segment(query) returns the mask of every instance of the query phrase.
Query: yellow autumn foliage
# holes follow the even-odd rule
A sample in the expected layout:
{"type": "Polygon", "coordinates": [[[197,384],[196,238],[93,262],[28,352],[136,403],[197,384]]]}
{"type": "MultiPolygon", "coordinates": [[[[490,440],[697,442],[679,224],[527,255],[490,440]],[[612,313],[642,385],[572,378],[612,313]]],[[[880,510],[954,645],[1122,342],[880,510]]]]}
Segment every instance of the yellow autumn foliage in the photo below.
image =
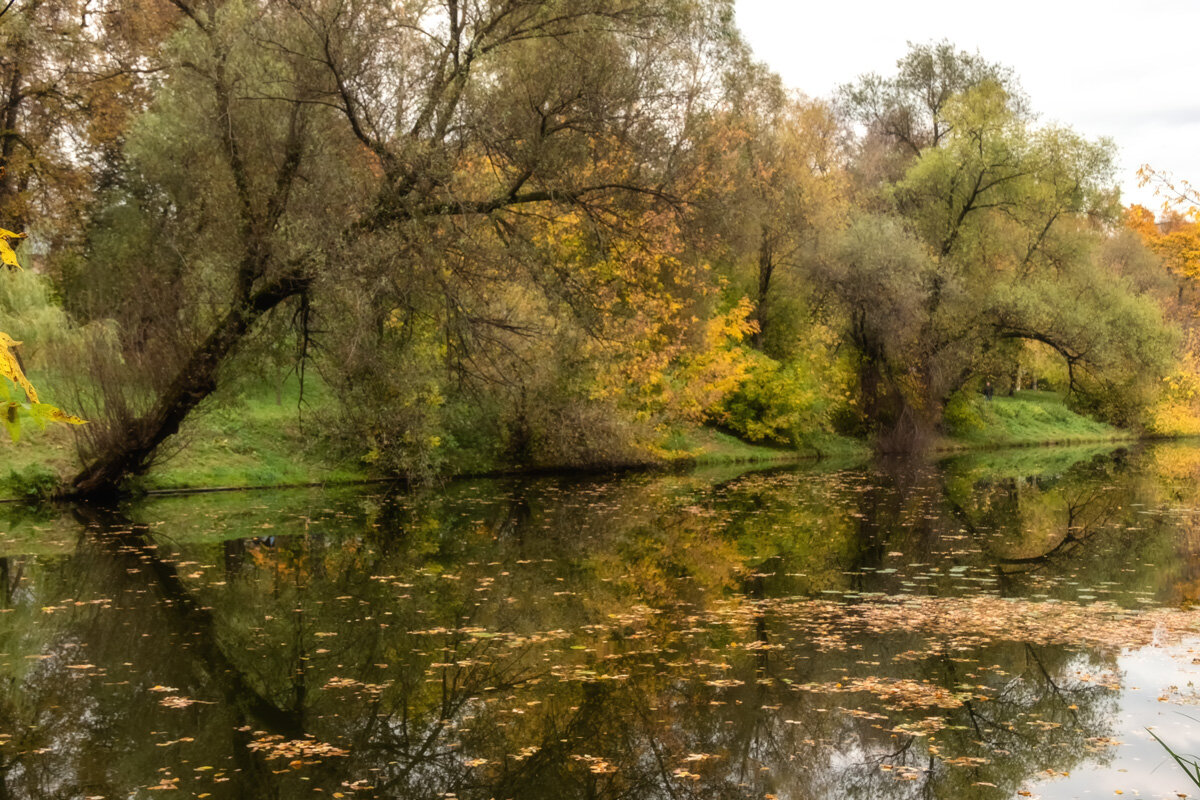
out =
{"type": "MultiPolygon", "coordinates": [[[[86,424],[85,420],[67,413],[52,405],[40,402],[37,391],[25,374],[13,348],[22,343],[0,330],[0,376],[24,393],[25,403],[16,399],[5,382],[0,380],[0,420],[14,442],[20,437],[20,420],[24,415],[42,430],[48,422],[73,425],[86,424]]],[[[25,234],[20,234],[0,228],[0,261],[11,269],[19,270],[20,266],[8,241],[25,238],[25,234]]]]}
{"type": "Polygon", "coordinates": [[[12,270],[20,270],[21,268],[15,252],[9,242],[11,240],[18,240],[26,238],[26,234],[22,233],[17,233],[4,229],[0,228],[0,263],[12,270]]]}
{"type": "Polygon", "coordinates": [[[1185,351],[1178,365],[1164,380],[1163,390],[1157,402],[1150,410],[1150,428],[1158,434],[1174,436],[1184,435],[1189,436],[1200,435],[1200,361],[1189,346],[1185,351]]]}
{"type": "Polygon", "coordinates": [[[14,340],[6,333],[0,331],[0,375],[21,387],[25,393],[29,401],[35,403],[39,402],[37,394],[35,389],[25,376],[15,354],[11,348],[22,343],[14,340]]]}
{"type": "MultiPolygon", "coordinates": [[[[1165,208],[1161,220],[1144,206],[1134,205],[1125,210],[1124,225],[1136,233],[1148,249],[1160,257],[1168,270],[1184,283],[1193,285],[1200,280],[1200,208],[1176,203],[1176,208],[1165,208]]],[[[1185,311],[1188,340],[1174,369],[1163,380],[1162,390],[1155,406],[1150,409],[1150,429],[1159,434],[1175,436],[1186,435],[1200,435],[1200,356],[1200,331],[1194,322],[1194,310],[1185,311]]]]}

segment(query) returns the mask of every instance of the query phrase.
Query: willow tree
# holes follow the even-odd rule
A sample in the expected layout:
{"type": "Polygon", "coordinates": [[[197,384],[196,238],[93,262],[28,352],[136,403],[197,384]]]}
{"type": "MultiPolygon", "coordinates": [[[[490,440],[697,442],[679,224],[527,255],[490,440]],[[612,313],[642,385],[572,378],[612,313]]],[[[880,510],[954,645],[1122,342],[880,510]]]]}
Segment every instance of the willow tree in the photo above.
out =
{"type": "Polygon", "coordinates": [[[1141,295],[1139,276],[1114,274],[1101,256],[1116,217],[1112,143],[1092,142],[1064,127],[1033,125],[996,85],[985,85],[956,98],[949,115],[957,127],[943,145],[922,155],[896,189],[899,206],[934,252],[938,267],[931,288],[925,332],[925,378],[933,402],[939,405],[981,368],[981,352],[1007,341],[1036,342],[1056,352],[1067,369],[1067,394],[1107,392],[1136,373],[1161,373],[1170,357],[1173,336],[1155,300],[1141,295]],[[941,303],[957,292],[957,302],[941,303]]]}
{"type": "Polygon", "coordinates": [[[449,313],[437,323],[455,322],[475,243],[484,236],[489,253],[513,245],[533,218],[575,212],[600,227],[617,226],[673,199],[677,177],[686,167],[690,116],[706,99],[711,62],[735,42],[729,4],[680,1],[648,5],[620,0],[397,3],[380,0],[289,0],[283,4],[242,0],[174,0],[183,20],[165,49],[163,81],[149,112],[135,123],[124,152],[129,168],[98,210],[97,219],[121,224],[95,227],[89,269],[98,269],[96,297],[122,286],[153,302],[141,303],[142,329],[126,342],[125,364],[137,353],[155,353],[155,367],[140,380],[116,385],[107,405],[127,410],[112,417],[71,491],[78,496],[113,492],[127,476],[146,470],[159,447],[216,387],[229,360],[265,317],[285,305],[302,310],[353,281],[369,293],[393,293],[360,323],[370,332],[403,308],[417,275],[422,289],[437,288],[449,313]]]}
{"type": "MultiPolygon", "coordinates": [[[[1116,212],[1111,142],[1092,142],[1064,127],[1035,125],[1022,98],[986,76],[928,107],[922,136],[906,139],[910,154],[901,179],[880,186],[880,197],[924,247],[927,256],[913,260],[911,308],[894,317],[900,326],[870,325],[872,345],[860,349],[864,376],[882,375],[882,380],[864,378],[863,390],[884,395],[865,398],[865,407],[878,409],[874,422],[888,446],[905,448],[938,425],[945,402],[1016,342],[1035,342],[1056,352],[1067,369],[1069,394],[1096,407],[1107,407],[1118,422],[1136,422],[1136,383],[1147,384],[1144,373],[1161,374],[1170,358],[1174,335],[1154,299],[1141,296],[1139,277],[1111,273],[1102,256],[1116,212]]],[[[848,277],[867,281],[875,268],[856,255],[848,277]]],[[[945,72],[970,76],[981,69],[973,57],[945,72]]],[[[863,248],[850,245],[849,253],[863,254],[863,248]]]]}

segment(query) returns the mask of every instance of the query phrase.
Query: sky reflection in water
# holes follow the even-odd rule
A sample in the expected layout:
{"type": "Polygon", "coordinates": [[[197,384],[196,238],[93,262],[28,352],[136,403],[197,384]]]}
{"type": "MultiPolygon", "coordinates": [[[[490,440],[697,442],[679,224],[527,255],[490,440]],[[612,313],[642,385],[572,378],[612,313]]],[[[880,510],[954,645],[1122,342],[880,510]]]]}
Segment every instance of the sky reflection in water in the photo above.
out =
{"type": "Polygon", "coordinates": [[[396,497],[356,491],[254,493],[159,499],[111,511],[0,513],[0,798],[153,797],[155,791],[194,797],[726,798],[1092,797],[1200,795],[1143,729],[1149,725],[1182,751],[1200,751],[1200,623],[1188,609],[1200,594],[1200,449],[1170,444],[1138,451],[1018,451],[919,466],[622,476],[603,480],[472,481],[396,497]]]}

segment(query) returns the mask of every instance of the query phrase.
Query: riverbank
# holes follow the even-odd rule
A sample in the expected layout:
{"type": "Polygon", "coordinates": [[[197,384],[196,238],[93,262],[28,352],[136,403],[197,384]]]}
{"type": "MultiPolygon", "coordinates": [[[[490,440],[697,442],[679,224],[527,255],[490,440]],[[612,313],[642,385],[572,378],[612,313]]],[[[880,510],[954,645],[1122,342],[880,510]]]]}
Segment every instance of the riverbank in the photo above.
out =
{"type": "MultiPolygon", "coordinates": [[[[352,483],[377,478],[360,459],[336,458],[324,435],[320,411],[331,400],[316,389],[307,389],[309,405],[301,404],[297,386],[278,392],[263,390],[216,405],[185,424],[180,445],[137,485],[145,491],[180,491],[352,483]]],[[[1133,434],[1074,413],[1052,392],[1022,392],[1015,397],[977,398],[957,407],[951,420],[953,435],[940,439],[933,449],[942,453],[1042,445],[1118,442],[1136,438],[1133,434]]],[[[746,442],[720,430],[705,428],[676,435],[662,458],[643,465],[684,468],[747,464],[779,465],[821,459],[850,466],[870,458],[870,448],[862,441],[825,433],[813,434],[800,449],[746,442]]],[[[0,499],[11,500],[47,493],[78,469],[72,433],[57,427],[41,432],[31,431],[18,443],[3,442],[4,467],[0,469],[0,499]]]]}
{"type": "Polygon", "coordinates": [[[1011,396],[996,396],[990,400],[979,396],[952,405],[947,412],[948,435],[938,440],[934,449],[941,452],[954,452],[978,449],[1049,445],[1070,445],[1137,440],[1137,434],[1076,413],[1066,406],[1061,395],[1047,391],[1023,391],[1011,396]]]}

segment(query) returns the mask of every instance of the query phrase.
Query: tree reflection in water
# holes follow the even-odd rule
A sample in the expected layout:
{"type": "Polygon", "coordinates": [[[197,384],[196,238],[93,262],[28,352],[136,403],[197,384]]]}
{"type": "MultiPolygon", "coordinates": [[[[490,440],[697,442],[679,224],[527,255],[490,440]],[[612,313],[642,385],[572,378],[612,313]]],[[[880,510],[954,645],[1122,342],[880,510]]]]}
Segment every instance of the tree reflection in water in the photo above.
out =
{"type": "Polygon", "coordinates": [[[701,476],[635,476],[605,481],[468,482],[404,497],[300,493],[148,502],[123,511],[78,510],[73,521],[38,522],[77,537],[57,553],[23,554],[15,543],[0,562],[0,757],[0,797],[118,797],[161,786],[210,797],[641,798],[1009,797],[1029,780],[1108,760],[1118,700],[1116,650],[1093,638],[1034,634],[1014,621],[1011,635],[950,615],[907,625],[886,622],[941,606],[901,604],[901,598],[1014,598],[1023,614],[1053,598],[1071,603],[1045,609],[1109,626],[1136,624],[1118,609],[1176,597],[1195,571],[1190,518],[1155,512],[1175,483],[1155,473],[1153,453],[1094,458],[1054,472],[1015,474],[1000,464],[903,465],[836,473],[771,472],[714,481],[701,476]]]}

